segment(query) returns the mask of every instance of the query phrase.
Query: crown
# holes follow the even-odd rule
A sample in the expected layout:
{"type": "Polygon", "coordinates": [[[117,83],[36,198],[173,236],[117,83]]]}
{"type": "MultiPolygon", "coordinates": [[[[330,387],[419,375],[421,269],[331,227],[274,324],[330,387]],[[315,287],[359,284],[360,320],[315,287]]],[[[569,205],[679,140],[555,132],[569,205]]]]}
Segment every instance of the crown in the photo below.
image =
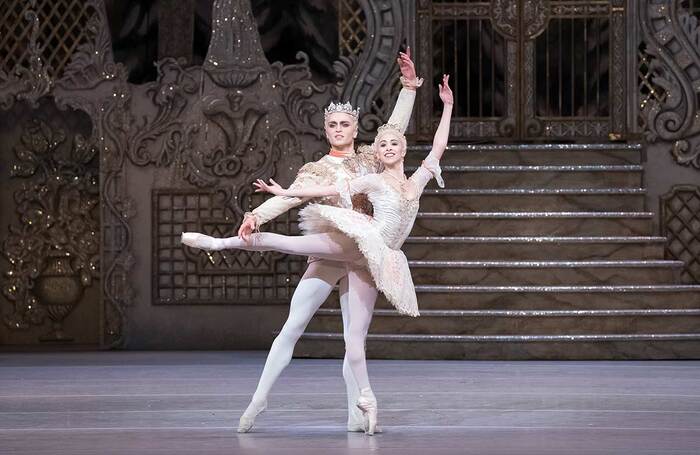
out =
{"type": "Polygon", "coordinates": [[[405,135],[404,134],[401,128],[398,124],[392,123],[387,123],[385,124],[380,126],[377,130],[377,136],[378,136],[384,133],[390,132],[394,132],[401,136],[405,135]]]}
{"type": "Polygon", "coordinates": [[[330,114],[337,113],[343,113],[351,115],[357,119],[358,118],[360,109],[353,110],[352,105],[348,102],[343,104],[339,103],[331,102],[328,107],[324,111],[324,118],[327,118],[330,114]]]}

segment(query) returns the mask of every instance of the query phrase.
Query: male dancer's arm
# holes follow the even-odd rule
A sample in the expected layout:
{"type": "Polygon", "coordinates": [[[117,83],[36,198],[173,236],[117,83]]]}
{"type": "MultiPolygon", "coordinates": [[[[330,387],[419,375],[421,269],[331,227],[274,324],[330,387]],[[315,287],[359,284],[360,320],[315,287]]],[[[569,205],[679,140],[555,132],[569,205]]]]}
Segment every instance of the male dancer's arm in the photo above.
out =
{"type": "Polygon", "coordinates": [[[398,125],[402,133],[405,133],[409,123],[415,101],[417,88],[422,85],[423,79],[417,77],[414,64],[411,58],[411,51],[409,46],[405,54],[401,52],[398,62],[402,74],[401,79],[402,87],[391,115],[387,123],[398,125]]]}
{"type": "MultiPolygon", "coordinates": [[[[290,196],[274,196],[261,204],[251,212],[246,212],[243,222],[238,231],[238,235],[242,238],[247,241],[254,230],[262,225],[293,208],[298,206],[305,202],[309,198],[305,198],[290,196]]],[[[309,185],[319,185],[324,183],[328,183],[319,170],[323,170],[325,166],[312,162],[302,166],[290,188],[299,188],[309,185]]]]}

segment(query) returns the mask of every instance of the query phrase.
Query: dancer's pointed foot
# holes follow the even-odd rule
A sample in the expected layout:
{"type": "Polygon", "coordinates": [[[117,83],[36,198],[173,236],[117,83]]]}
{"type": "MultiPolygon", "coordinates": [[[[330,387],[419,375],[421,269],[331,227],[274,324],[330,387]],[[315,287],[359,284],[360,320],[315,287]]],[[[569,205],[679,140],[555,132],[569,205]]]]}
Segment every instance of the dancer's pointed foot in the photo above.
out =
{"type": "Polygon", "coordinates": [[[255,419],[258,415],[266,409],[267,405],[267,400],[261,404],[257,404],[252,401],[251,402],[241,417],[240,416],[239,425],[237,431],[239,433],[246,433],[250,431],[254,425],[255,419]]]}
{"type": "Polygon", "coordinates": [[[368,419],[367,425],[366,434],[371,435],[375,433],[377,425],[377,415],[378,411],[376,398],[370,388],[365,388],[360,390],[360,396],[358,399],[357,406],[368,419]]]}
{"type": "Polygon", "coordinates": [[[183,232],[181,235],[181,243],[188,246],[205,250],[209,250],[213,249],[213,238],[204,234],[192,232],[183,232]]]}
{"type": "MultiPolygon", "coordinates": [[[[352,422],[348,422],[347,429],[348,432],[361,432],[366,433],[368,429],[368,418],[364,418],[362,423],[352,422]]],[[[374,430],[374,433],[382,433],[382,429],[377,425],[374,430]]]]}

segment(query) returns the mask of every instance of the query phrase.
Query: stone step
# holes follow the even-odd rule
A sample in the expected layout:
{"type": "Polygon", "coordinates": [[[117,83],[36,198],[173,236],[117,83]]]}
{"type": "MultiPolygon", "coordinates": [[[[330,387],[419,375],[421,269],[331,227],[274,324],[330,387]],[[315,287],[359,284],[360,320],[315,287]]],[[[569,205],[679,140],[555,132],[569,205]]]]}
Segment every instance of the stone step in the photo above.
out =
{"type": "MultiPolygon", "coordinates": [[[[441,160],[441,165],[614,165],[641,164],[643,160],[643,149],[641,144],[536,144],[514,145],[479,144],[449,144],[441,160]]],[[[412,145],[408,147],[405,162],[408,166],[420,164],[430,151],[432,145],[412,145]]]]}
{"type": "Polygon", "coordinates": [[[495,208],[502,211],[525,211],[529,210],[552,211],[589,211],[644,210],[646,190],[642,188],[553,188],[549,189],[514,188],[510,189],[426,189],[421,197],[420,204],[421,210],[433,212],[469,211],[474,212],[493,210],[495,208]]]}
{"type": "Polygon", "coordinates": [[[483,260],[550,260],[639,259],[663,259],[666,238],[644,236],[568,237],[519,236],[503,237],[431,236],[413,236],[407,238],[402,248],[408,258],[415,260],[458,260],[462,259],[483,260]]]}
{"type": "MultiPolygon", "coordinates": [[[[553,166],[483,165],[479,166],[461,165],[446,165],[442,167],[443,175],[447,188],[557,188],[566,187],[615,188],[638,188],[643,186],[643,165],[567,165],[553,166]]],[[[418,167],[408,166],[404,169],[409,175],[418,167]]],[[[438,188],[434,180],[429,183],[428,188],[438,188]]]]}
{"type": "MultiPolygon", "coordinates": [[[[602,285],[584,286],[491,286],[469,285],[454,286],[444,285],[416,285],[416,291],[420,310],[562,310],[654,309],[689,309],[700,308],[700,286],[684,285],[620,285],[606,286],[602,285]]],[[[339,309],[337,293],[330,297],[322,308],[328,309],[339,309]]],[[[394,309],[380,293],[376,306],[377,309],[394,309]]]]}
{"type": "Polygon", "coordinates": [[[680,282],[680,274],[684,263],[680,261],[659,261],[648,260],[644,261],[409,261],[414,284],[437,285],[465,285],[469,284],[492,285],[508,285],[512,284],[535,285],[653,284],[674,284],[680,282]],[[450,273],[440,273],[448,268],[450,273]]]}
{"type": "MultiPolygon", "coordinates": [[[[635,359],[645,360],[676,359],[696,359],[700,357],[700,332],[684,333],[665,331],[656,333],[616,334],[532,335],[432,335],[410,334],[368,334],[366,349],[368,358],[383,359],[447,359],[460,360],[464,359],[485,360],[612,360],[635,359]]],[[[295,355],[299,357],[326,357],[342,358],[345,354],[342,332],[329,333],[307,332],[296,346],[295,355]]]]}
{"type": "MultiPolygon", "coordinates": [[[[574,334],[622,334],[663,332],[670,329],[679,333],[700,332],[700,308],[690,309],[661,309],[564,310],[422,310],[420,317],[410,317],[399,314],[396,310],[375,309],[369,333],[374,334],[484,335],[505,335],[509,334],[528,335],[546,334],[551,335],[574,334]]],[[[308,332],[329,333],[343,332],[343,325],[339,309],[320,309],[316,314],[307,328],[308,332]]]]}
{"type": "Polygon", "coordinates": [[[509,211],[487,212],[467,212],[459,211],[439,212],[423,211],[418,213],[411,235],[416,236],[446,236],[450,235],[471,236],[499,235],[510,236],[545,235],[584,235],[595,236],[650,235],[653,231],[653,213],[622,211],[609,212],[583,211],[509,211]]]}

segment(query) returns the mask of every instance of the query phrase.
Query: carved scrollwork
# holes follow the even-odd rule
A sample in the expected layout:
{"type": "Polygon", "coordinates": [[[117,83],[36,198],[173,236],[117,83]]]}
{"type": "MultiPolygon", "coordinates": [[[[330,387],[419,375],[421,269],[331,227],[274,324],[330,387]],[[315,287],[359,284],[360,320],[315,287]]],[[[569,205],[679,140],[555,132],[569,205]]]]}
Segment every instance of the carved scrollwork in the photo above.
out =
{"type": "Polygon", "coordinates": [[[518,2],[507,0],[491,0],[491,12],[494,29],[508,39],[513,40],[517,39],[518,21],[518,2]]]}
{"type": "Polygon", "coordinates": [[[309,134],[318,139],[323,139],[323,115],[322,110],[319,106],[324,106],[337,96],[337,87],[329,86],[320,87],[312,82],[308,56],[303,52],[299,52],[296,56],[300,63],[293,65],[282,65],[279,61],[271,64],[273,87],[279,86],[282,90],[282,106],[289,121],[299,133],[309,134]],[[318,95],[323,97],[320,103],[318,95]]]}
{"type": "MultiPolygon", "coordinates": [[[[390,0],[379,2],[371,2],[367,0],[357,0],[364,10],[367,21],[367,27],[369,35],[363,51],[356,60],[343,58],[334,66],[342,87],[341,100],[350,102],[365,114],[361,116],[359,125],[360,134],[368,135],[386,121],[378,115],[374,114],[372,105],[381,95],[385,84],[391,80],[396,74],[395,58],[406,35],[405,24],[405,7],[400,0],[390,0]]],[[[383,93],[384,103],[389,103],[390,94],[383,93]]]]}
{"type": "Polygon", "coordinates": [[[691,166],[700,169],[700,144],[696,144],[692,147],[689,142],[685,140],[679,140],[674,143],[672,149],[672,154],[673,156],[679,164],[691,166]]]}
{"type": "Polygon", "coordinates": [[[698,110],[698,94],[700,90],[700,32],[697,18],[691,15],[676,2],[669,0],[653,0],[645,7],[640,9],[640,17],[647,53],[652,56],[649,63],[652,83],[665,92],[665,96],[659,99],[651,98],[645,105],[641,112],[648,129],[646,135],[651,142],[662,141],[671,143],[670,151],[679,164],[698,167],[696,142],[700,139],[700,114],[698,110]]]}
{"type": "Polygon", "coordinates": [[[129,147],[130,130],[134,121],[130,109],[133,88],[127,83],[127,71],[123,65],[114,62],[106,12],[102,0],[87,0],[89,8],[93,13],[87,25],[90,38],[74,52],[60,79],[56,81],[53,97],[59,109],[71,108],[83,111],[89,115],[93,124],[91,142],[100,152],[100,197],[102,216],[102,252],[101,257],[103,309],[104,314],[102,339],[105,346],[121,346],[126,338],[125,327],[126,309],[134,298],[134,291],[130,275],[133,267],[131,221],[136,215],[135,202],[127,196],[124,176],[125,152],[129,147]]]}
{"type": "Polygon", "coordinates": [[[126,80],[127,74],[126,68],[122,64],[114,62],[107,18],[102,6],[102,0],[87,0],[88,10],[93,12],[87,23],[87,32],[91,39],[81,44],[73,54],[61,77],[56,84],[67,89],[80,87],[93,86],[103,80],[117,79],[126,80]]]}
{"type": "Polygon", "coordinates": [[[29,8],[24,15],[26,20],[32,23],[28,46],[28,57],[29,67],[18,65],[8,74],[0,69],[0,107],[7,109],[11,108],[15,100],[25,100],[33,107],[38,107],[38,100],[49,93],[53,86],[53,80],[49,73],[49,68],[42,60],[42,48],[38,42],[39,32],[39,19],[36,9],[36,0],[32,0],[29,8]]]}
{"type": "MultiPolygon", "coordinates": [[[[520,3],[508,0],[491,0],[491,17],[494,28],[497,31],[509,40],[517,40],[518,36],[520,3]]],[[[527,0],[522,3],[523,13],[524,37],[527,41],[533,39],[545,30],[551,11],[549,0],[527,0]]]]}
{"type": "Polygon", "coordinates": [[[534,39],[546,29],[549,18],[551,14],[551,9],[549,0],[526,0],[523,4],[523,22],[525,25],[525,39],[530,40],[534,39]]]}
{"type": "Polygon", "coordinates": [[[577,17],[575,16],[584,17],[600,16],[605,17],[610,14],[611,5],[604,3],[573,4],[571,3],[557,2],[551,6],[552,15],[558,16],[577,17]]]}
{"type": "MultiPolygon", "coordinates": [[[[182,115],[191,96],[197,93],[198,85],[192,70],[187,70],[182,67],[183,62],[179,62],[172,58],[168,58],[156,63],[158,78],[156,82],[148,86],[146,93],[158,110],[153,120],[143,116],[135,126],[136,132],[128,139],[126,153],[130,160],[138,166],[153,164],[160,166],[170,165],[174,160],[175,148],[168,146],[173,144],[172,137],[161,142],[157,148],[153,146],[161,136],[174,133],[184,129],[182,115]]],[[[122,98],[126,94],[119,94],[122,98]]]]}
{"type": "Polygon", "coordinates": [[[45,268],[51,257],[64,258],[62,269],[78,272],[79,286],[91,286],[93,278],[99,277],[99,217],[95,210],[99,200],[98,171],[94,161],[96,150],[80,135],[74,136],[69,147],[66,143],[68,139],[64,131],[54,128],[42,121],[35,120],[24,128],[20,143],[14,148],[17,159],[11,171],[13,177],[27,179],[14,195],[19,222],[11,226],[9,235],[3,243],[3,253],[10,265],[3,284],[3,295],[14,304],[12,313],[5,317],[4,323],[11,329],[26,329],[33,325],[41,325],[52,310],[47,301],[51,297],[63,298],[63,289],[54,287],[48,294],[35,284],[46,272],[45,268]]]}

